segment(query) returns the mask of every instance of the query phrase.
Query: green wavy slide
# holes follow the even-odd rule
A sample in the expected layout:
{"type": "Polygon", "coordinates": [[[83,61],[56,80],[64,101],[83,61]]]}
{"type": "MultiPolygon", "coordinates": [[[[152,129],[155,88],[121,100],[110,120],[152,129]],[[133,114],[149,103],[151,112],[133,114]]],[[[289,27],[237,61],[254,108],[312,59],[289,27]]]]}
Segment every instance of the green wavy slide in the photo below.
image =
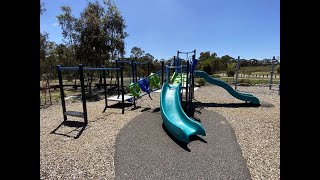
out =
{"type": "Polygon", "coordinates": [[[250,102],[253,104],[260,104],[260,102],[258,98],[250,94],[245,93],[241,93],[233,89],[230,85],[225,82],[214,78],[208,75],[206,72],[202,71],[197,71],[197,69],[194,73],[194,76],[200,77],[205,79],[208,83],[219,86],[223,88],[227,91],[234,97],[240,100],[241,100],[245,101],[250,102]]]}
{"type": "Polygon", "coordinates": [[[186,143],[190,143],[189,137],[193,135],[197,135],[198,134],[204,136],[206,135],[204,127],[199,123],[195,121],[188,117],[182,108],[181,103],[180,97],[181,83],[177,84],[171,85],[165,82],[162,87],[160,98],[160,106],[162,119],[165,126],[168,131],[177,139],[186,143]]]}

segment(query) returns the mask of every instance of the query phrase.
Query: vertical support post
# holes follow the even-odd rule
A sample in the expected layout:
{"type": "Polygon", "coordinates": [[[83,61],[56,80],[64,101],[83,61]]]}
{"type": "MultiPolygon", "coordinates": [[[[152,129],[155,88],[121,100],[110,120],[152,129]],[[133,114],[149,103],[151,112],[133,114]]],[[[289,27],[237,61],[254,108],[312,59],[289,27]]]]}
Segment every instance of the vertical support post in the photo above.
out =
{"type": "MultiPolygon", "coordinates": [[[[135,69],[134,65],[135,65],[133,58],[131,61],[132,75],[132,83],[136,82],[135,81],[135,69]]],[[[136,100],[135,96],[133,96],[134,110],[136,107],[136,100]]]]}
{"type": "Polygon", "coordinates": [[[104,84],[104,89],[105,103],[105,107],[103,111],[104,113],[106,110],[108,105],[107,100],[107,94],[106,79],[106,72],[107,71],[103,70],[103,74],[104,84]]]}
{"type": "Polygon", "coordinates": [[[124,94],[123,79],[123,66],[120,66],[120,70],[121,74],[120,72],[121,76],[121,86],[122,92],[121,90],[122,94],[122,114],[124,114],[124,94]]]}
{"type": "MultiPolygon", "coordinates": [[[[117,96],[118,94],[117,98],[119,98],[120,94],[120,90],[119,79],[119,73],[117,70],[116,74],[117,84],[117,96]]],[[[119,66],[117,59],[116,62],[116,68],[120,67],[119,66]]]]}
{"type": "Polygon", "coordinates": [[[185,102],[186,106],[186,111],[187,113],[189,108],[188,99],[188,90],[190,86],[189,85],[189,60],[187,60],[187,65],[186,80],[186,97],[185,95],[186,99],[186,104],[185,102]]]}
{"type": "Polygon", "coordinates": [[[148,60],[147,65],[147,75],[145,76],[149,76],[150,74],[150,62],[148,60]]]}
{"type": "MultiPolygon", "coordinates": [[[[192,98],[194,98],[194,74],[193,76],[194,72],[194,71],[196,67],[195,66],[194,68],[192,64],[192,69],[191,75],[192,83],[190,91],[191,92],[190,103],[191,106],[192,102],[192,98]]],[[[191,58],[195,59],[196,55],[196,49],[194,49],[194,56],[191,58]]]]}
{"type": "Polygon", "coordinates": [[[86,98],[84,85],[84,81],[83,66],[81,63],[79,66],[80,79],[81,87],[82,98],[83,110],[84,120],[85,124],[88,124],[87,111],[86,102],[86,98]]]}
{"type": "Polygon", "coordinates": [[[138,82],[138,76],[137,67],[137,63],[134,63],[135,77],[135,82],[138,82]]]}
{"type": "Polygon", "coordinates": [[[67,121],[67,116],[65,114],[66,111],[65,100],[63,87],[62,74],[60,69],[61,65],[58,65],[57,68],[59,83],[60,92],[61,102],[62,106],[63,114],[64,121],[67,121]]]}
{"type": "Polygon", "coordinates": [[[180,51],[177,51],[177,56],[175,57],[179,58],[179,55],[180,51]]]}
{"type": "Polygon", "coordinates": [[[167,76],[167,83],[171,84],[170,83],[170,67],[169,69],[167,64],[166,68],[167,76]]]}
{"type": "Polygon", "coordinates": [[[161,85],[163,85],[164,79],[164,61],[161,61],[161,67],[162,71],[161,76],[161,85]]]}
{"type": "Polygon", "coordinates": [[[237,90],[238,79],[238,75],[240,66],[240,56],[238,56],[238,59],[236,67],[236,75],[235,86],[235,90],[237,90]]]}
{"type": "Polygon", "coordinates": [[[269,88],[271,91],[272,86],[272,82],[274,71],[274,66],[275,56],[273,56],[272,62],[272,66],[270,80],[269,88]]]}

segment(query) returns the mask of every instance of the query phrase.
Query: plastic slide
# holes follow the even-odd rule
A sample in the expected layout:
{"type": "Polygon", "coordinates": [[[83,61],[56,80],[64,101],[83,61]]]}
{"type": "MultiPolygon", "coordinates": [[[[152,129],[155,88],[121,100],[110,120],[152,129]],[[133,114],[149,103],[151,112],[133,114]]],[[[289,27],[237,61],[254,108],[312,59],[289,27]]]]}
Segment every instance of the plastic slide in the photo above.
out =
{"type": "Polygon", "coordinates": [[[162,87],[160,98],[160,106],[162,119],[165,126],[170,133],[179,140],[187,143],[190,141],[189,138],[190,136],[198,134],[204,136],[206,135],[204,127],[199,123],[193,120],[186,115],[182,108],[180,98],[181,83],[173,85],[169,85],[166,81],[162,87]]]}
{"type": "Polygon", "coordinates": [[[238,92],[235,90],[228,84],[223,81],[216,79],[208,75],[206,72],[202,71],[196,71],[198,70],[194,71],[194,76],[196,76],[204,78],[208,83],[219,86],[223,88],[229,92],[232,96],[240,100],[246,101],[250,102],[254,104],[260,104],[260,102],[258,98],[250,94],[242,93],[238,92]]]}

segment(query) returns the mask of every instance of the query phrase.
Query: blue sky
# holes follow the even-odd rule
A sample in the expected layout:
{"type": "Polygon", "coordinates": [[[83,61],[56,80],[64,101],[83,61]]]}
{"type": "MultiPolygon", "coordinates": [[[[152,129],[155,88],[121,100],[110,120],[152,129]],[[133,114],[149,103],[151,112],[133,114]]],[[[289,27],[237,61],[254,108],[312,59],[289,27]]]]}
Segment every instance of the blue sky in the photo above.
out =
{"type": "MultiPolygon", "coordinates": [[[[167,59],[173,57],[178,51],[188,51],[197,50],[197,58],[204,51],[216,52],[219,57],[226,55],[248,59],[254,58],[260,60],[266,58],[270,59],[274,56],[280,56],[280,0],[170,0],[114,0],[116,5],[125,19],[127,26],[126,30],[129,34],[125,41],[126,45],[126,56],[130,56],[131,47],[137,46],[141,48],[147,53],[151,54],[158,59],[162,58],[167,59]]],[[[40,31],[49,33],[49,40],[61,43],[62,39],[61,28],[58,24],[56,17],[61,13],[60,6],[65,5],[70,5],[74,16],[79,17],[81,11],[82,11],[90,0],[40,0],[45,3],[46,12],[40,16],[40,31]]]]}

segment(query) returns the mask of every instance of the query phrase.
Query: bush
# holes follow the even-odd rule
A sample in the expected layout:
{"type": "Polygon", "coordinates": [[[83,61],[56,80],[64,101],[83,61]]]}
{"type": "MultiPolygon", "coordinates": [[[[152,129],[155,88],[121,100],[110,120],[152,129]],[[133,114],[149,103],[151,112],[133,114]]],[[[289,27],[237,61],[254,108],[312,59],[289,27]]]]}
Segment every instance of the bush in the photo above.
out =
{"type": "Polygon", "coordinates": [[[201,70],[205,71],[207,74],[211,74],[212,72],[212,64],[210,60],[208,60],[210,59],[206,60],[202,63],[201,68],[201,70]]]}
{"type": "Polygon", "coordinates": [[[220,78],[220,75],[216,74],[210,75],[214,78],[220,78]]]}
{"type": "Polygon", "coordinates": [[[239,85],[243,85],[244,86],[248,85],[248,86],[252,84],[252,82],[248,79],[239,79],[238,81],[239,85]]]}
{"type": "Polygon", "coordinates": [[[276,69],[277,73],[280,74],[280,64],[276,69]]]}
{"type": "Polygon", "coordinates": [[[227,67],[227,76],[229,77],[233,77],[235,75],[236,67],[236,63],[229,63],[227,67]]]}
{"type": "Polygon", "coordinates": [[[197,80],[197,82],[199,85],[200,86],[204,86],[205,84],[205,80],[203,78],[199,78],[201,79],[197,80]]]}

